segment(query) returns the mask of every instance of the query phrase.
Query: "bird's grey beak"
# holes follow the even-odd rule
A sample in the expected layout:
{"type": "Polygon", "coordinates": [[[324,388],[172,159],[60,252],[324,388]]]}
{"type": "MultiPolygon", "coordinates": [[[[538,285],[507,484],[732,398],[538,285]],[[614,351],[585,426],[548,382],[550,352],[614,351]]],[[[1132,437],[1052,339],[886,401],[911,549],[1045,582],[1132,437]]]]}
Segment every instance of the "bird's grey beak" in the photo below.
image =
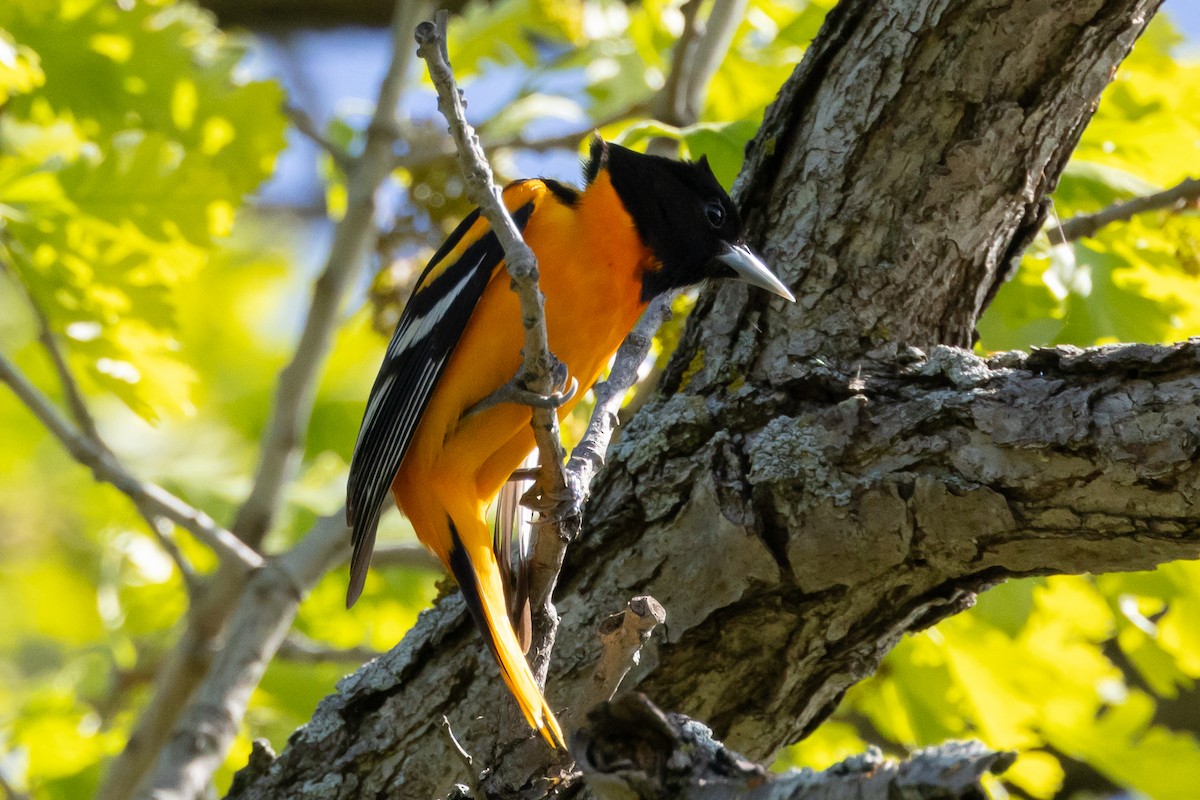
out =
{"type": "Polygon", "coordinates": [[[762,261],[743,244],[732,245],[724,242],[722,252],[717,255],[716,260],[734,270],[738,279],[749,284],[769,291],[795,303],[795,298],[791,291],[778,279],[762,261]]]}

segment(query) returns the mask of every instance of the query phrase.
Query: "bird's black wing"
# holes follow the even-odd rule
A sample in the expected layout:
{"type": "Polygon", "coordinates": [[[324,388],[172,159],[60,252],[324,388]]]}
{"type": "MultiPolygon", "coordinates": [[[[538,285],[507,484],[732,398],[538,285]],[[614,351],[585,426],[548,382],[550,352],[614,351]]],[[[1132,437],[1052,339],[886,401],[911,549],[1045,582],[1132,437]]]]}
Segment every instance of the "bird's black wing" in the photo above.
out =
{"type": "MultiPolygon", "coordinates": [[[[480,216],[478,209],[465,218],[435,254],[423,272],[399,320],[378,375],[371,390],[351,462],[347,490],[347,521],[352,529],[352,556],[346,606],[355,603],[363,588],[378,525],[392,483],[433,392],[485,288],[504,259],[503,250],[490,227],[471,235],[476,241],[469,241],[468,233],[480,216]]],[[[515,224],[523,230],[535,206],[532,200],[511,213],[515,224]]]]}

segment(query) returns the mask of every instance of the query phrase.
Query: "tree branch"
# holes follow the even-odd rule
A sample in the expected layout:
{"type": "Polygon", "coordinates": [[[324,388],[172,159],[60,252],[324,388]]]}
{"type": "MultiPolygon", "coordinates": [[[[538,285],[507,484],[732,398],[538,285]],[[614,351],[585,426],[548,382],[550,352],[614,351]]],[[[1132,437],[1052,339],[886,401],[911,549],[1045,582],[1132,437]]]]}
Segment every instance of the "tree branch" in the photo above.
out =
{"type": "Polygon", "coordinates": [[[638,381],[639,371],[649,352],[654,336],[664,323],[671,318],[671,306],[678,293],[672,292],[658,297],[653,300],[618,350],[607,378],[593,387],[595,405],[584,434],[572,451],[566,470],[576,503],[575,513],[582,513],[582,505],[590,490],[591,481],[604,462],[605,455],[617,424],[620,407],[628,391],[638,381]]]}
{"type": "MultiPolygon", "coordinates": [[[[338,225],[325,270],[314,288],[312,304],[292,362],[281,373],[269,432],[265,440],[251,493],[237,514],[233,530],[244,541],[258,545],[266,535],[279,508],[284,487],[295,470],[312,407],[316,379],[325,356],[344,294],[373,246],[375,193],[391,169],[395,114],[412,54],[406,38],[425,10],[422,2],[396,3],[393,19],[393,58],[383,82],[364,151],[349,174],[347,214],[338,225]]],[[[124,750],[113,763],[98,794],[98,800],[123,800],[131,796],[161,754],[183,709],[206,676],[212,689],[206,696],[219,697],[222,690],[239,685],[238,668],[256,680],[261,671],[257,658],[269,659],[283,634],[269,626],[285,617],[290,622],[296,607],[285,599],[262,608],[269,635],[255,655],[225,647],[217,661],[230,665],[217,679],[209,675],[218,640],[231,616],[252,605],[256,595],[246,587],[246,575],[220,568],[192,608],[185,631],[157,676],[153,697],[138,720],[124,750]]],[[[219,763],[203,748],[180,746],[170,750],[172,757],[196,758],[196,765],[158,763],[157,780],[165,796],[179,796],[219,763]]],[[[307,564],[321,570],[299,582],[293,592],[305,592],[319,576],[347,553],[348,535],[342,527],[318,524],[291,552],[310,547],[318,553],[335,553],[307,564]]],[[[228,708],[230,719],[240,720],[244,709],[240,694],[228,708]]],[[[228,641],[252,645],[256,642],[230,634],[228,641]]],[[[201,732],[181,730],[173,742],[201,732]]],[[[223,734],[214,741],[228,743],[223,734]]]]}
{"type": "Polygon", "coordinates": [[[287,104],[283,109],[285,114],[299,132],[315,144],[331,158],[343,174],[350,175],[355,166],[355,159],[321,133],[314,121],[305,110],[295,105],[287,104]]]}
{"type": "Polygon", "coordinates": [[[1114,204],[1096,213],[1079,215],[1063,222],[1058,226],[1051,226],[1046,229],[1051,245],[1057,245],[1093,236],[1102,228],[1112,223],[1130,220],[1133,216],[1151,211],[1166,209],[1180,210],[1188,203],[1200,199],[1200,179],[1189,178],[1166,190],[1114,204]]]}
{"type": "MultiPolygon", "coordinates": [[[[47,314],[32,292],[14,276],[14,283],[21,289],[37,323],[39,340],[46,351],[58,376],[68,407],[81,435],[91,441],[98,452],[107,453],[115,462],[117,458],[101,436],[78,383],[56,338],[47,314]]],[[[194,570],[172,537],[169,529],[170,521],[154,512],[151,508],[135,499],[134,504],[160,546],[175,564],[190,598],[194,597],[199,588],[198,579],[194,570]]]]}
{"type": "Polygon", "coordinates": [[[312,411],[318,375],[325,360],[346,289],[361,272],[374,245],[376,194],[390,172],[394,161],[393,150],[398,128],[396,116],[404,82],[413,57],[407,36],[424,12],[423,2],[399,2],[396,7],[392,28],[393,58],[381,86],[375,113],[369,126],[363,152],[347,170],[347,212],[335,228],[334,240],[322,274],[317,280],[305,324],[291,361],[280,374],[270,426],[264,441],[251,492],[239,511],[231,530],[250,545],[257,546],[269,530],[282,501],[284,489],[297,468],[312,411]]]}
{"type": "Polygon", "coordinates": [[[682,96],[680,124],[692,124],[699,118],[710,83],[726,54],[745,14],[749,0],[715,0],[703,27],[703,31],[697,40],[686,71],[686,89],[682,96]]]}
{"type": "Polygon", "coordinates": [[[684,24],[672,52],[671,68],[661,89],[652,102],[653,114],[663,121],[676,126],[693,123],[696,117],[689,115],[688,70],[697,42],[704,33],[704,27],[699,18],[701,0],[687,0],[679,10],[684,24]]]}
{"type": "Polygon", "coordinates": [[[204,792],[237,733],[250,698],[268,664],[284,642],[303,595],[334,564],[346,558],[348,535],[343,509],[320,520],[308,534],[288,552],[274,558],[252,575],[237,601],[224,646],[189,704],[180,716],[147,784],[137,795],[146,800],[192,800],[204,792]]]}
{"type": "Polygon", "coordinates": [[[361,664],[378,657],[381,653],[370,648],[364,647],[334,648],[312,640],[293,632],[282,641],[276,657],[295,663],[346,663],[361,664]]]}
{"type": "Polygon", "coordinates": [[[607,618],[601,623],[598,634],[602,645],[602,653],[592,677],[592,692],[580,707],[583,712],[612,700],[624,678],[632,668],[639,663],[640,651],[656,627],[665,623],[666,618],[665,609],[652,597],[644,595],[632,598],[625,609],[607,618]]]}
{"type": "Polygon", "coordinates": [[[887,761],[876,747],[820,772],[805,769],[775,775],[723,746],[706,726],[679,714],[665,714],[641,695],[627,695],[617,702],[606,704],[589,714],[589,725],[571,746],[590,789],[602,800],[636,797],[646,800],[739,800],[889,800],[900,797],[910,800],[976,800],[987,795],[980,781],[989,773],[1002,773],[1015,761],[1015,753],[991,751],[978,742],[958,742],[914,752],[905,762],[887,761]]]}
{"type": "Polygon", "coordinates": [[[216,552],[223,562],[244,571],[255,569],[262,565],[262,557],[220,526],[207,515],[157,485],[143,481],[135,476],[108,451],[67,421],[46,397],[4,356],[0,353],[0,378],[60,442],[77,461],[92,470],[97,480],[109,483],[126,495],[145,513],[166,518],[190,532],[216,552]]]}

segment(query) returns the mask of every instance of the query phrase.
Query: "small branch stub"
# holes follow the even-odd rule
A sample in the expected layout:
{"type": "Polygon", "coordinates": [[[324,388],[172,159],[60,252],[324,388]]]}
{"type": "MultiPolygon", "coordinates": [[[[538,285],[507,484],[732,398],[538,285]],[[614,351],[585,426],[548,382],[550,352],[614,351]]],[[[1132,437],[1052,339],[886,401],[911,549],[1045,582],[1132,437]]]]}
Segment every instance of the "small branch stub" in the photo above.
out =
{"type": "Polygon", "coordinates": [[[650,595],[636,596],[630,600],[626,609],[608,617],[600,625],[598,634],[602,645],[602,653],[593,676],[589,694],[583,708],[589,708],[612,699],[625,676],[640,661],[640,651],[658,625],[665,623],[666,613],[662,605],[650,595]]]}

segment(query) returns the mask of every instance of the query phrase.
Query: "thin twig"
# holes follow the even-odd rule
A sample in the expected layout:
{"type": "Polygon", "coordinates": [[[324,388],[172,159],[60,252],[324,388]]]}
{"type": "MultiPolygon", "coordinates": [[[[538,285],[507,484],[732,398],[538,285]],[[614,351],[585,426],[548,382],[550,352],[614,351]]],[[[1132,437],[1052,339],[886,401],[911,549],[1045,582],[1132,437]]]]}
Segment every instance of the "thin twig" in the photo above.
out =
{"type": "Polygon", "coordinates": [[[1200,179],[1190,178],[1164,191],[1114,204],[1094,214],[1078,215],[1047,231],[1051,245],[1057,245],[1095,235],[1100,229],[1112,223],[1129,220],[1135,215],[1151,211],[1165,209],[1179,210],[1188,203],[1200,199],[1200,179]]]}
{"type": "Polygon", "coordinates": [[[277,653],[277,657],[296,663],[314,664],[319,663],[347,663],[362,664],[383,654],[368,647],[357,647],[339,648],[327,646],[292,632],[282,643],[277,653]]]}
{"type": "Polygon", "coordinates": [[[481,773],[474,767],[474,759],[457,740],[447,716],[442,715],[442,726],[448,737],[454,750],[466,768],[469,791],[476,800],[487,800],[488,796],[481,785],[481,773]]]}
{"type": "MultiPolygon", "coordinates": [[[[503,248],[507,269],[519,298],[525,331],[524,362],[517,384],[544,397],[551,395],[562,386],[561,366],[549,350],[542,295],[538,287],[537,261],[507,212],[488,163],[473,128],[466,122],[463,98],[446,57],[446,13],[439,10],[434,23],[424,22],[417,29],[418,54],[425,60],[439,96],[439,110],[447,120],[458,154],[469,197],[481,210],[503,248]]],[[[551,409],[532,407],[532,425],[540,456],[541,468],[533,492],[539,499],[538,508],[542,513],[535,553],[552,539],[562,538],[562,527],[553,524],[551,508],[571,498],[563,468],[564,452],[559,435],[557,412],[551,409]]],[[[538,682],[543,684],[557,624],[551,597],[560,563],[548,565],[548,573],[537,575],[539,561],[535,555],[533,584],[546,586],[543,596],[533,595],[536,615],[532,666],[538,682]]]]}
{"type": "Polygon", "coordinates": [[[187,530],[214,550],[223,561],[238,565],[243,571],[262,567],[263,560],[260,555],[219,525],[206,514],[160,487],[137,478],[117,459],[72,425],[36,387],[4,356],[0,354],[0,378],[63,445],[78,462],[90,468],[97,479],[109,483],[128,496],[140,507],[148,508],[154,515],[165,517],[187,530]]]}
{"type": "Polygon", "coordinates": [[[49,356],[56,372],[72,417],[82,432],[105,450],[109,449],[100,436],[95,420],[87,406],[78,383],[54,334],[48,315],[31,290],[21,281],[14,276],[14,281],[24,295],[28,306],[32,312],[37,323],[39,341],[49,356]]]}
{"type": "Polygon", "coordinates": [[[153,513],[141,503],[136,503],[138,510],[159,545],[180,571],[181,579],[189,598],[194,599],[201,590],[201,581],[199,576],[180,548],[174,537],[170,520],[153,513]]]}
{"type": "Polygon", "coordinates": [[[343,174],[349,174],[355,163],[354,159],[344,150],[321,133],[314,121],[304,109],[287,103],[283,108],[285,114],[299,132],[318,146],[331,158],[343,174]]]}
{"type": "Polygon", "coordinates": [[[671,318],[671,305],[678,292],[672,292],[657,297],[648,307],[622,344],[615,357],[608,378],[594,386],[595,405],[585,432],[573,450],[566,469],[577,503],[581,505],[587,494],[592,478],[603,464],[606,451],[617,424],[617,415],[626,393],[637,382],[640,368],[650,350],[654,336],[662,325],[671,318]]]}

